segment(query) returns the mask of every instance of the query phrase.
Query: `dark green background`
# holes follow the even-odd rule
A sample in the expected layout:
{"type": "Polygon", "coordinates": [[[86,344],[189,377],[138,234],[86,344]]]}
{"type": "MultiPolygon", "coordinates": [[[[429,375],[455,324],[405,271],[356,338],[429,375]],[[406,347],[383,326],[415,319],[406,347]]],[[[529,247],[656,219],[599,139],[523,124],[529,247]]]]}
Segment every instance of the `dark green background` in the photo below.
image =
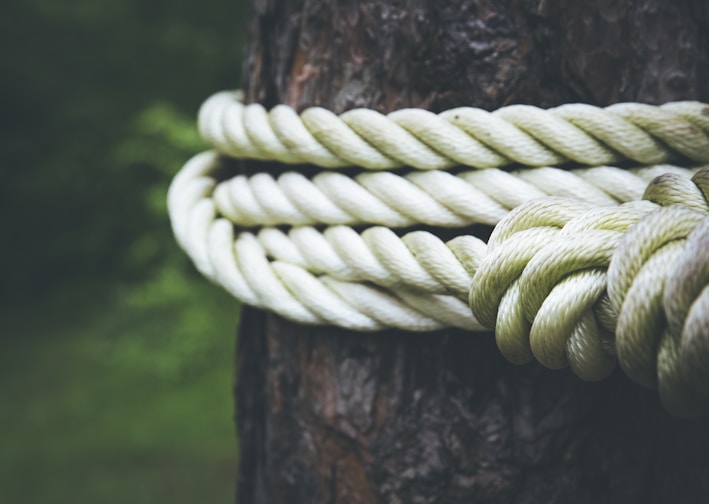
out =
{"type": "Polygon", "coordinates": [[[205,148],[197,135],[193,121],[200,103],[212,92],[238,86],[247,9],[244,0],[15,0],[4,5],[0,21],[0,120],[2,124],[0,178],[0,318],[2,330],[0,357],[0,502],[6,504],[59,503],[212,503],[233,502],[236,453],[231,394],[233,342],[238,310],[236,302],[201,278],[172,240],[164,199],[170,179],[191,155],[205,148]]]}

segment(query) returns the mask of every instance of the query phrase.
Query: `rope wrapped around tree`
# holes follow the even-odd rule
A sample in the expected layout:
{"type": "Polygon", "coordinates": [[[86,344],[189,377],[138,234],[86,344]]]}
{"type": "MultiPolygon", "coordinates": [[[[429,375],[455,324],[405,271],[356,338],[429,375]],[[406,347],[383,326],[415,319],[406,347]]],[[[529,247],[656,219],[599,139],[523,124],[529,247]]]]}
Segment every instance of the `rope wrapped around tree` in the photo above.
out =
{"type": "Polygon", "coordinates": [[[268,112],[259,105],[242,105],[238,92],[216,94],[200,109],[200,133],[215,149],[192,158],[174,180],[167,198],[174,234],[201,272],[244,302],[304,324],[329,324],[367,332],[391,327],[419,332],[454,327],[475,331],[494,329],[500,351],[512,362],[525,363],[534,358],[553,370],[568,366],[584,380],[599,380],[611,373],[617,359],[626,373],[639,384],[659,389],[664,406],[677,415],[705,414],[709,401],[709,168],[699,168],[709,161],[709,106],[694,102],[669,103],[660,107],[630,103],[601,108],[575,103],[547,110],[516,105],[490,112],[464,107],[437,114],[413,108],[384,115],[371,110],[352,110],[339,116],[317,107],[299,113],[281,104],[268,112]],[[324,170],[285,171],[276,176],[267,172],[237,174],[232,158],[319,165],[324,170]],[[474,224],[496,225],[487,244],[469,233],[474,224]],[[444,241],[451,227],[459,231],[455,238],[444,241]]]}

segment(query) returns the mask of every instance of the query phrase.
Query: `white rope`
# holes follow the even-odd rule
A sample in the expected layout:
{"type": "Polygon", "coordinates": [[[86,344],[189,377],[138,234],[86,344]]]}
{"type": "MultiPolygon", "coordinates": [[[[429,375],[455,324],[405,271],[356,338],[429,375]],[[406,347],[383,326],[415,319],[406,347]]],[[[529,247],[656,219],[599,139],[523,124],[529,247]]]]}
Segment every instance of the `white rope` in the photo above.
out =
{"type": "Polygon", "coordinates": [[[572,195],[595,204],[617,204],[623,195],[639,198],[648,180],[659,171],[686,177],[693,171],[668,165],[624,171],[613,167],[586,168],[571,172],[548,168],[509,173],[495,169],[463,173],[458,177],[446,172],[417,172],[403,176],[386,173],[364,173],[353,180],[329,171],[315,175],[331,181],[319,185],[291,172],[275,179],[264,173],[250,178],[238,176],[219,182],[215,174],[224,172],[220,156],[209,151],[193,158],[175,179],[170,190],[168,202],[175,235],[201,272],[247,303],[275,311],[288,319],[307,324],[331,324],[361,330],[379,330],[387,326],[410,330],[428,330],[450,326],[473,330],[484,330],[467,308],[467,292],[474,272],[487,253],[487,246],[478,238],[464,235],[445,243],[428,231],[417,231],[398,236],[389,227],[406,227],[418,222],[415,217],[437,226],[464,226],[479,223],[495,224],[510,211],[497,200],[513,205],[545,195],[572,195]],[[500,212],[454,214],[450,208],[464,208],[465,198],[446,200],[434,192],[439,186],[446,195],[470,189],[484,201],[496,203],[500,212]],[[591,184],[596,179],[604,182],[610,173],[627,184],[615,187],[613,196],[591,184]],[[431,177],[433,181],[441,176],[450,183],[413,185],[408,178],[431,177]],[[239,227],[259,227],[255,233],[244,231],[234,234],[234,223],[239,227]],[[360,193],[366,197],[361,213],[354,202],[360,193]],[[369,226],[362,233],[340,222],[369,226]],[[287,232],[274,226],[293,225],[287,232]],[[324,232],[312,225],[328,224],[324,232]],[[307,187],[304,198],[299,198],[301,187],[307,187]],[[489,187],[495,198],[484,194],[489,187]],[[346,204],[336,196],[349,197],[346,204]],[[307,214],[298,209],[311,207],[307,214]],[[398,183],[407,189],[398,192],[398,183]],[[332,214],[323,209],[337,209],[332,214]]]}
{"type": "Polygon", "coordinates": [[[216,150],[196,155],[175,178],[168,193],[168,206],[175,237],[202,273],[244,302],[304,324],[333,325],[364,332],[392,328],[426,332],[451,326],[475,332],[494,328],[499,349],[512,362],[523,363],[535,358],[549,368],[569,367],[583,379],[597,380],[610,374],[617,358],[631,379],[659,390],[664,406],[678,414],[697,414],[709,401],[709,287],[709,167],[695,169],[665,163],[670,160],[709,162],[709,106],[690,101],[657,106],[621,104],[602,109],[578,103],[545,110],[518,104],[492,112],[461,107],[437,115],[423,110],[399,110],[386,116],[370,110],[353,110],[339,116],[318,107],[298,113],[282,105],[268,111],[258,105],[241,105],[238,93],[219,93],[206,102],[199,115],[200,131],[216,150]],[[321,166],[320,172],[243,173],[229,157],[321,166]],[[488,244],[470,234],[472,225],[495,225],[488,244]],[[627,168],[610,164],[627,160],[645,165],[627,168]],[[440,236],[458,235],[445,242],[440,236]]]}
{"type": "MultiPolygon", "coordinates": [[[[547,195],[571,196],[598,206],[639,199],[648,181],[659,172],[689,173],[686,169],[667,165],[628,170],[605,166],[566,171],[550,167],[506,172],[495,169],[468,171],[457,174],[441,171],[399,173],[383,172],[362,173],[351,178],[337,172],[324,171],[311,178],[289,171],[276,178],[267,173],[217,178],[224,170],[216,153],[204,153],[189,163],[171,186],[169,204],[175,235],[201,271],[246,302],[273,309],[286,317],[304,323],[328,323],[365,329],[381,329],[382,314],[357,321],[341,285],[365,282],[355,298],[394,296],[400,304],[408,292],[441,296],[448,309],[410,299],[420,310],[408,306],[399,320],[388,311],[387,323],[406,329],[430,327],[432,320],[449,319],[455,327],[482,328],[462,307],[471,273],[461,264],[477,264],[485,254],[485,244],[470,236],[447,246],[429,232],[411,233],[400,238],[387,228],[372,227],[361,234],[346,226],[408,227],[421,224],[458,228],[478,223],[495,224],[512,209],[529,200],[547,195]],[[241,232],[231,239],[221,215],[238,227],[261,227],[258,233],[241,232]],[[286,234],[274,226],[296,226],[286,234]],[[332,226],[323,233],[310,226],[332,226]],[[319,293],[309,295],[303,284],[319,293]]],[[[625,155],[644,160],[665,160],[674,154],[663,142],[685,155],[703,159],[708,151],[700,146],[707,125],[701,104],[686,102],[659,109],[631,103],[604,110],[584,105],[569,105],[547,111],[525,106],[506,107],[493,113],[464,107],[437,115],[421,110],[401,110],[386,116],[367,110],[353,110],[338,117],[323,109],[308,109],[300,115],[282,105],[269,112],[257,105],[243,106],[237,93],[219,93],[205,103],[198,118],[203,135],[221,151],[231,155],[291,163],[310,162],[331,168],[355,164],[368,168],[388,168],[405,163],[423,169],[448,168],[456,164],[476,166],[501,166],[513,161],[534,165],[572,160],[595,163],[619,159],[606,143],[625,155]],[[675,138],[678,131],[690,131],[694,141],[683,143],[675,138]]],[[[365,306],[382,306],[369,300],[365,306]]]]}
{"type": "Polygon", "coordinates": [[[697,162],[709,162],[709,123],[706,105],[696,102],[678,102],[657,107],[634,103],[618,104],[604,109],[581,104],[571,104],[547,110],[521,105],[508,106],[492,112],[467,107],[450,110],[438,115],[418,109],[402,109],[386,116],[372,110],[355,109],[338,116],[322,108],[308,108],[300,114],[281,104],[268,112],[259,104],[242,105],[240,93],[222,92],[207,100],[200,112],[199,123],[202,134],[219,152],[237,158],[264,159],[293,164],[309,163],[328,168],[355,166],[375,170],[408,166],[424,170],[445,169],[460,165],[478,168],[500,167],[514,163],[530,166],[559,165],[569,161],[592,166],[610,164],[626,159],[643,164],[659,164],[681,156],[697,162]]]}
{"type": "Polygon", "coordinates": [[[489,240],[487,254],[473,276],[470,293],[470,306],[484,326],[494,328],[498,347],[508,360],[520,364],[535,359],[548,368],[557,369],[569,367],[584,380],[599,380],[611,374],[617,360],[631,379],[644,386],[659,389],[663,405],[674,414],[688,416],[706,413],[709,408],[708,377],[709,349],[709,200],[705,196],[709,191],[709,169],[705,168],[694,177],[692,187],[685,185],[686,179],[665,176],[649,186],[645,198],[666,195],[673,199],[681,188],[689,189],[688,202],[703,200],[702,206],[672,204],[663,207],[650,200],[636,201],[612,208],[596,208],[575,200],[548,198],[532,201],[515,209],[498,224],[489,240]]]}
{"type": "Polygon", "coordinates": [[[696,160],[709,160],[709,125],[703,104],[684,102],[657,107],[626,103],[603,109],[577,103],[546,111],[528,106],[510,106],[491,113],[472,108],[457,108],[438,115],[415,109],[400,110],[386,116],[370,110],[353,110],[339,116],[318,107],[299,113],[280,105],[268,112],[259,105],[241,105],[239,93],[226,92],[208,99],[199,114],[200,132],[222,155],[292,163],[308,162],[332,169],[353,165],[376,170],[407,165],[427,171],[391,172],[371,171],[348,176],[337,171],[324,170],[309,178],[292,170],[275,177],[267,173],[235,175],[215,151],[195,156],[175,179],[169,193],[169,208],[176,238],[202,272],[247,303],[273,310],[290,319],[307,324],[332,324],[372,331],[388,326],[413,330],[428,330],[449,325],[474,330],[483,329],[465,306],[468,285],[488,250],[481,240],[464,234],[446,244],[429,231],[417,231],[400,236],[391,229],[424,225],[462,229],[475,224],[495,225],[517,206],[543,196],[573,197],[597,207],[640,199],[648,182],[662,172],[689,178],[693,170],[667,164],[627,170],[606,165],[566,170],[545,166],[508,172],[493,168],[455,172],[438,170],[455,166],[494,167],[515,162],[533,166],[574,161],[585,164],[609,163],[626,157],[643,162],[661,162],[681,155],[696,160]]]}
{"type": "Polygon", "coordinates": [[[494,329],[498,347],[511,362],[524,363],[534,358],[549,368],[569,367],[581,378],[594,381],[610,374],[617,360],[634,382],[659,389],[663,405],[677,415],[694,415],[709,410],[709,214],[709,167],[694,168],[665,164],[672,159],[688,164],[709,161],[709,106],[692,101],[655,106],[623,103],[602,109],[578,103],[547,110],[517,105],[490,112],[468,107],[438,113],[406,109],[383,115],[371,110],[353,110],[339,116],[317,107],[299,113],[281,105],[269,111],[258,105],[241,105],[238,93],[220,93],[207,101],[199,114],[200,131],[216,150],[196,155],[175,178],[168,193],[168,206],[175,237],[201,272],[244,302],[304,324],[333,325],[363,332],[392,328],[423,332],[453,327],[471,331],[494,329]],[[243,173],[229,157],[321,166],[321,172],[243,173]],[[469,232],[477,224],[496,226],[487,244],[469,232]],[[644,164],[631,168],[611,165],[620,161],[644,164]]]}
{"type": "Polygon", "coordinates": [[[194,172],[191,183],[198,185],[206,183],[202,178],[209,178],[214,189],[214,202],[219,213],[241,227],[289,225],[350,225],[373,224],[391,227],[404,227],[422,224],[441,227],[459,227],[477,223],[494,225],[513,208],[528,200],[549,195],[573,197],[598,205],[610,205],[641,198],[648,182],[659,174],[671,172],[687,175],[689,170],[670,165],[660,165],[629,170],[606,166],[571,170],[544,168],[521,170],[511,173],[495,169],[462,172],[456,175],[445,171],[412,172],[402,175],[389,172],[369,172],[350,177],[338,172],[323,171],[311,178],[291,170],[276,177],[266,173],[250,175],[237,175],[222,181],[217,178],[221,166],[216,157],[211,170],[194,172]]]}

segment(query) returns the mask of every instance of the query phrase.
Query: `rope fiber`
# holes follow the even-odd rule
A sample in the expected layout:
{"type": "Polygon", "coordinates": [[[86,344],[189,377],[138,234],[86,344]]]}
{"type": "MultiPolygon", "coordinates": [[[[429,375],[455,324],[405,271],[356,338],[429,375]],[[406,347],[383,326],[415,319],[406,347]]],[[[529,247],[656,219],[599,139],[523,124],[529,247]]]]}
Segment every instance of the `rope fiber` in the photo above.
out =
{"type": "Polygon", "coordinates": [[[547,110],[517,104],[490,113],[476,108],[457,108],[437,115],[420,109],[403,109],[387,115],[361,108],[339,115],[314,107],[298,113],[282,104],[268,111],[258,104],[242,105],[239,92],[222,92],[206,101],[199,114],[200,133],[214,148],[191,159],[173,181],[167,198],[175,238],[203,274],[245,303],[267,309],[299,323],[338,326],[365,332],[391,328],[422,332],[452,327],[473,331],[494,330],[498,346],[507,359],[520,365],[534,359],[553,370],[568,367],[585,381],[608,377],[617,363],[637,384],[658,389],[665,408],[682,417],[703,414],[709,409],[709,166],[709,106],[695,102],[670,103],[658,107],[630,102],[603,108],[574,103],[547,110]],[[245,173],[230,158],[319,166],[321,170],[245,173]],[[470,234],[472,225],[496,226],[487,243],[470,234]]]}

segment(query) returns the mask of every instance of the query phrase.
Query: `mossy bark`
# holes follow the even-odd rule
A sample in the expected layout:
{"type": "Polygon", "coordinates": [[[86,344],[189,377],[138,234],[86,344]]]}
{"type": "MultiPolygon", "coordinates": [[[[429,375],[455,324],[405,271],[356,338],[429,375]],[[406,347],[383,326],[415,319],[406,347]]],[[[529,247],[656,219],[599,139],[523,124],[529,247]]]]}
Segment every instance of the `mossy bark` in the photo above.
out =
{"type": "MultiPolygon", "coordinates": [[[[709,421],[674,419],[661,410],[656,394],[630,383],[620,371],[601,383],[583,383],[567,371],[548,371],[535,364],[517,367],[502,360],[491,335],[452,331],[418,334],[390,331],[379,334],[360,334],[338,329],[299,326],[248,307],[243,311],[238,344],[236,399],[241,456],[237,487],[239,504],[358,503],[614,503],[705,502],[709,493],[709,421]]],[[[436,111],[465,104],[491,109],[517,102],[547,107],[571,101],[605,105],[620,101],[662,102],[684,99],[709,100],[709,4],[704,0],[573,1],[569,0],[254,0],[244,75],[247,100],[270,106],[284,102],[299,109],[317,104],[339,112],[356,107],[370,107],[385,112],[410,105],[436,111]]]]}

